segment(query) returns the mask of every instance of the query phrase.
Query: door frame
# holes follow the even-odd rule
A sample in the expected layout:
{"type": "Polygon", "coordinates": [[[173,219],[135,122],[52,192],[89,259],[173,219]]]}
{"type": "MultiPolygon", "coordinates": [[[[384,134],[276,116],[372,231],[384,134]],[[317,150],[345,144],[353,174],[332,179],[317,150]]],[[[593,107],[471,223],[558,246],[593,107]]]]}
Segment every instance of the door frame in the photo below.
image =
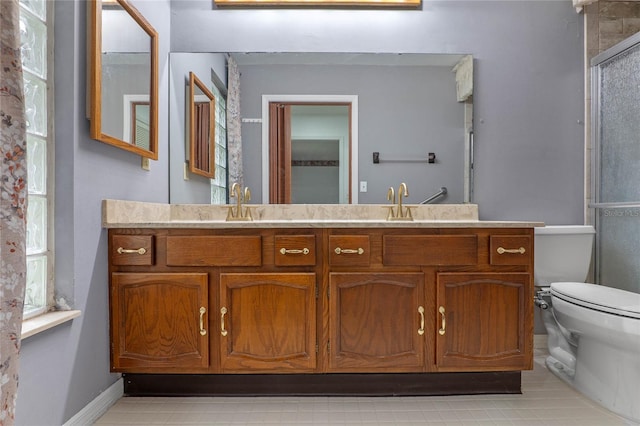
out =
{"type": "Polygon", "coordinates": [[[296,103],[341,103],[350,104],[351,108],[350,126],[351,140],[351,162],[350,167],[351,173],[350,177],[351,185],[351,204],[358,204],[358,95],[262,95],[262,199],[264,204],[268,203],[269,197],[269,177],[270,173],[269,164],[269,104],[273,102],[296,103]]]}

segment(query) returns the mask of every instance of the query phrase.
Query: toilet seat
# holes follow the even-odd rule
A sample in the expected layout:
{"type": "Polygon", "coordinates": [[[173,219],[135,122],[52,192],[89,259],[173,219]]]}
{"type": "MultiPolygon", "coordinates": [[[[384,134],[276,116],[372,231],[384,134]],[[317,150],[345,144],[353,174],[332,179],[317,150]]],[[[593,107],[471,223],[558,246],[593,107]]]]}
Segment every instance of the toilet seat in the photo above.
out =
{"type": "Polygon", "coordinates": [[[570,282],[559,282],[551,284],[551,294],[569,303],[606,313],[629,318],[640,319],[640,294],[614,288],[594,284],[570,282]]]}

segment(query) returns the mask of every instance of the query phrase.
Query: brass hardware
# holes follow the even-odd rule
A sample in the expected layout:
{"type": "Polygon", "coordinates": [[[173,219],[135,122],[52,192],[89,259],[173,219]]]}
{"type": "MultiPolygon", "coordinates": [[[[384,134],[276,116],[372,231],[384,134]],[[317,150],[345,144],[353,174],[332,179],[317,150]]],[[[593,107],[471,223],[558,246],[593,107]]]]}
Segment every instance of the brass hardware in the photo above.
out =
{"type": "Polygon", "coordinates": [[[337,255],[344,254],[356,254],[361,255],[365,252],[363,248],[353,249],[343,249],[339,247],[336,247],[334,251],[337,255]]]}
{"type": "Polygon", "coordinates": [[[221,315],[221,335],[223,336],[227,336],[228,332],[225,328],[224,318],[227,313],[228,312],[226,307],[222,307],[220,311],[221,315]]]}
{"type": "Polygon", "coordinates": [[[282,248],[279,250],[282,255],[291,254],[301,254],[306,255],[310,253],[309,249],[305,247],[306,248],[300,249],[290,249],[282,248]]]}
{"type": "Polygon", "coordinates": [[[228,221],[251,221],[253,220],[250,208],[247,206],[243,212],[243,204],[251,200],[251,193],[248,187],[244,187],[244,192],[236,181],[231,188],[230,197],[234,197],[237,199],[235,207],[231,205],[228,206],[228,213],[226,219],[228,221]]]}
{"type": "Polygon", "coordinates": [[[204,315],[206,312],[206,308],[204,307],[200,307],[199,311],[200,315],[199,319],[200,323],[200,334],[204,337],[207,333],[206,329],[204,327],[204,315]]]}
{"type": "Polygon", "coordinates": [[[517,254],[515,253],[524,254],[526,251],[524,247],[521,247],[517,249],[506,249],[502,247],[498,247],[497,249],[497,253],[499,254],[510,253],[517,254]]]}
{"type": "Polygon", "coordinates": [[[405,182],[402,182],[399,188],[398,193],[398,206],[397,217],[405,217],[405,215],[402,207],[402,203],[403,197],[405,197],[409,196],[408,190],[407,186],[405,182]]]}
{"type": "Polygon", "coordinates": [[[418,309],[418,314],[419,312],[421,318],[420,327],[418,330],[418,335],[422,336],[425,332],[425,319],[424,314],[425,310],[423,306],[419,306],[418,309]]]}
{"type": "Polygon", "coordinates": [[[444,335],[445,333],[446,325],[445,312],[445,308],[442,306],[440,306],[438,310],[438,311],[441,315],[441,327],[438,331],[438,332],[440,335],[444,335]]]}
{"type": "Polygon", "coordinates": [[[123,247],[119,247],[117,250],[118,255],[119,254],[129,254],[136,253],[140,255],[142,255],[146,254],[147,250],[143,247],[138,249],[124,249],[123,247]]]}
{"type": "MultiPolygon", "coordinates": [[[[402,182],[398,190],[398,202],[396,206],[386,206],[389,210],[387,217],[387,221],[388,220],[400,221],[398,220],[412,221],[413,219],[411,211],[411,207],[407,206],[403,206],[403,197],[408,197],[409,195],[408,189],[406,183],[402,182]],[[394,214],[393,208],[396,207],[396,211],[394,214]]],[[[395,204],[395,195],[394,191],[391,186],[388,191],[387,198],[393,204],[395,204]]]]}

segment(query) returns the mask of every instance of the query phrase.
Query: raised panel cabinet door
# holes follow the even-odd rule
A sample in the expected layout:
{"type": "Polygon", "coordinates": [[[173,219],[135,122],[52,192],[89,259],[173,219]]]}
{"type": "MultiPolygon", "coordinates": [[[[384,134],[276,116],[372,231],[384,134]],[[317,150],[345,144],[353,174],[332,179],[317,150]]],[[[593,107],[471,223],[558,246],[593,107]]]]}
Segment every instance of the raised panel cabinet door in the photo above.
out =
{"type": "Polygon", "coordinates": [[[177,372],[200,371],[209,367],[208,287],[208,276],[204,273],[113,273],[111,279],[111,323],[112,345],[112,370],[125,372],[129,371],[142,372],[177,372]]]}
{"type": "Polygon", "coordinates": [[[533,296],[531,290],[531,276],[527,273],[438,273],[437,278],[437,311],[432,314],[436,316],[436,363],[439,371],[500,371],[532,369],[533,356],[533,296]]]}
{"type": "Polygon", "coordinates": [[[424,273],[331,273],[329,280],[329,370],[334,372],[424,372],[425,340],[424,285],[424,273]]]}
{"type": "Polygon", "coordinates": [[[219,311],[221,368],[223,372],[238,372],[242,373],[255,372],[312,372],[316,367],[316,275],[312,273],[223,273],[220,277],[220,306],[219,311]]]}

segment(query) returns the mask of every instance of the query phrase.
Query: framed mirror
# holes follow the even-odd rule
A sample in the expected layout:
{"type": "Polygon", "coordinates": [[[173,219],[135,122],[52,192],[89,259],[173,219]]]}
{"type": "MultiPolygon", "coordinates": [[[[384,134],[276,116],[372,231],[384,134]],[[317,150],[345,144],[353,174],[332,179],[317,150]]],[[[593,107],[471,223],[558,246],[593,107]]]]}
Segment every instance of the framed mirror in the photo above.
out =
{"type": "Polygon", "coordinates": [[[201,80],[191,71],[189,74],[189,95],[188,99],[189,105],[189,168],[190,172],[209,178],[214,178],[215,166],[215,98],[213,94],[201,80]]]}
{"type": "Polygon", "coordinates": [[[137,9],[125,0],[91,0],[90,5],[90,113],[91,127],[90,132],[92,138],[154,160],[158,158],[158,34],[137,9]]]}

